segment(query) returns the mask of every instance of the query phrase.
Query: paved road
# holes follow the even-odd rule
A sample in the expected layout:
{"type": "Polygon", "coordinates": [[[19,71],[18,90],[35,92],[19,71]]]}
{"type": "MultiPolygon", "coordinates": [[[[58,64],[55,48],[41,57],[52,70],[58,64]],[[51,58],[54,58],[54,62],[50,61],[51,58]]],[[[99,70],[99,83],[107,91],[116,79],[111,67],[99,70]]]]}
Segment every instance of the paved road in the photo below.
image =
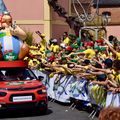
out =
{"type": "MultiPolygon", "coordinates": [[[[84,111],[81,111],[76,109],[72,110],[68,108],[70,107],[68,105],[66,106],[59,104],[55,102],[53,103],[54,102],[49,102],[48,108],[49,107],[47,115],[38,114],[38,113],[31,111],[16,111],[14,112],[6,111],[6,113],[2,113],[0,116],[0,119],[9,120],[89,120],[88,115],[90,114],[84,111]]],[[[96,117],[95,120],[97,120],[96,117]]]]}

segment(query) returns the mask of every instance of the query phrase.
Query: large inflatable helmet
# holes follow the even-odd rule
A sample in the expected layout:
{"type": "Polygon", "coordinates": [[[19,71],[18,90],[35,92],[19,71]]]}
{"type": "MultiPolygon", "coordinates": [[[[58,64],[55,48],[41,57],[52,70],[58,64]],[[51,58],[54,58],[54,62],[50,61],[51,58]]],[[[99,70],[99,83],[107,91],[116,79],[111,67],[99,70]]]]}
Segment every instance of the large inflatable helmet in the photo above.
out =
{"type": "MultiPolygon", "coordinates": [[[[1,17],[2,17],[3,13],[5,10],[6,12],[8,11],[5,5],[3,0],[0,0],[0,20],[1,20],[1,17]]],[[[0,21],[0,22],[2,22],[0,21]]]]}

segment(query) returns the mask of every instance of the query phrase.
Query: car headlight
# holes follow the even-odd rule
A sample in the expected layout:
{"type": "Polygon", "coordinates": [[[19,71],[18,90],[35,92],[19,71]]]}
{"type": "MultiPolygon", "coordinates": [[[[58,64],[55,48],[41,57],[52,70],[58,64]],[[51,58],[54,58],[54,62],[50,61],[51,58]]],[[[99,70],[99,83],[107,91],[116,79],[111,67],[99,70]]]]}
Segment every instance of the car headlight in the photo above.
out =
{"type": "Polygon", "coordinates": [[[46,89],[42,89],[42,92],[45,93],[48,91],[46,89]]]}
{"type": "Polygon", "coordinates": [[[43,90],[38,90],[37,93],[40,94],[45,94],[47,92],[46,89],[41,89],[43,90]]]}

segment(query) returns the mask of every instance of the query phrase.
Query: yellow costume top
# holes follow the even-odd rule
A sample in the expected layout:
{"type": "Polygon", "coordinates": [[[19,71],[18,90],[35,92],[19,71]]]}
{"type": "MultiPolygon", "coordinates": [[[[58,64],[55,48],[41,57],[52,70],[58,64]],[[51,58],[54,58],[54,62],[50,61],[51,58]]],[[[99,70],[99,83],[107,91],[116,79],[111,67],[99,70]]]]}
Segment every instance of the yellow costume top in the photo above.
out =
{"type": "Polygon", "coordinates": [[[46,46],[47,42],[45,38],[43,38],[40,42],[40,47],[41,45],[40,50],[41,52],[46,50],[46,46]]]}
{"type": "Polygon", "coordinates": [[[71,41],[69,38],[70,37],[66,37],[63,41],[63,43],[64,43],[68,45],[69,45],[71,41]]]}
{"type": "Polygon", "coordinates": [[[95,51],[92,49],[88,49],[82,52],[85,53],[86,57],[90,59],[94,57],[95,55],[95,51]]]}
{"type": "Polygon", "coordinates": [[[58,53],[60,49],[59,45],[53,45],[53,43],[50,47],[50,50],[54,52],[54,53],[58,53]]]}
{"type": "Polygon", "coordinates": [[[116,71],[112,70],[112,73],[110,77],[114,80],[116,80],[114,81],[118,84],[116,85],[120,85],[120,73],[119,75],[116,71]]]}
{"type": "Polygon", "coordinates": [[[109,57],[105,54],[100,52],[98,53],[100,57],[101,58],[104,60],[108,58],[109,57]]]}
{"type": "Polygon", "coordinates": [[[120,60],[120,52],[117,52],[116,55],[117,59],[120,60]]]}

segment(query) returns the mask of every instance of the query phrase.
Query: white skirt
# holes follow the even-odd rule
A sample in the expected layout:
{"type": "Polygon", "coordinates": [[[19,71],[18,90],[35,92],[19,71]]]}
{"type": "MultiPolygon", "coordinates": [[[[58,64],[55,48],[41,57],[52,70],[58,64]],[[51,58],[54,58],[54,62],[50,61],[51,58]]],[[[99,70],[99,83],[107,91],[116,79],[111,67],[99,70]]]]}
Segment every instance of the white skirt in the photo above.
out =
{"type": "Polygon", "coordinates": [[[120,93],[117,93],[107,92],[106,105],[106,107],[110,107],[108,106],[113,107],[120,107],[120,93]]]}

